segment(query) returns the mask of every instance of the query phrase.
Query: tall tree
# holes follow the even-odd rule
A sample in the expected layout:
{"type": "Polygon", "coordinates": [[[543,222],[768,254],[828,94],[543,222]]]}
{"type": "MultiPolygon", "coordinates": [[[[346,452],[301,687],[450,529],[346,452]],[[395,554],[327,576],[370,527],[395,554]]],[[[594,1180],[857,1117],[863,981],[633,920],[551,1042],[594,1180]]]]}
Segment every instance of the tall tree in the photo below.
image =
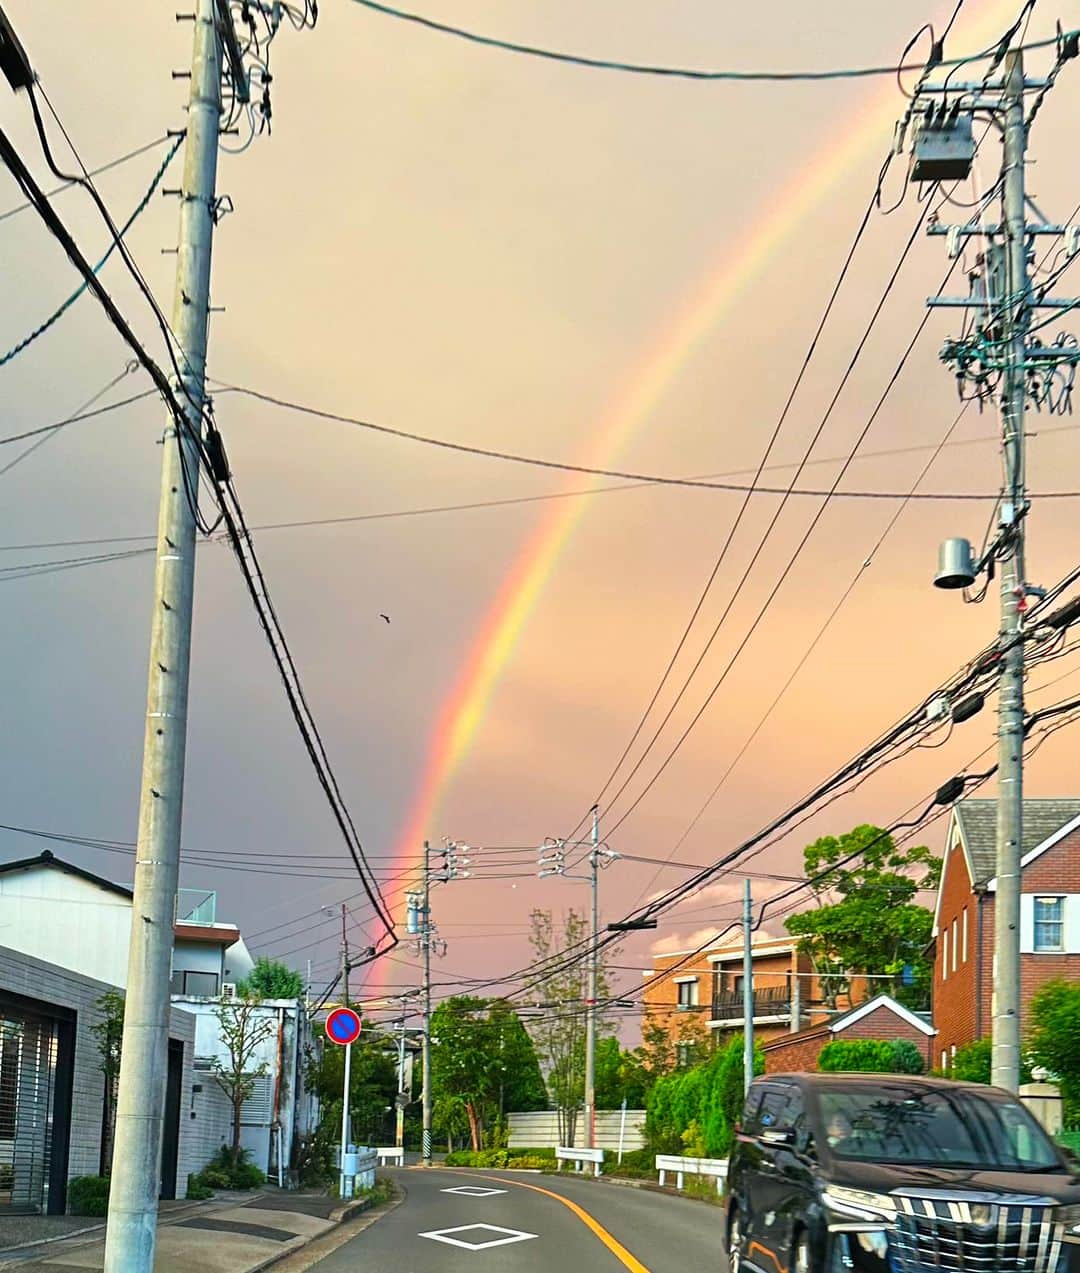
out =
{"type": "MultiPolygon", "coordinates": [[[[579,1110],[584,1098],[585,1042],[584,1008],[588,991],[588,973],[585,953],[588,941],[588,925],[584,912],[569,910],[559,928],[551,911],[532,911],[530,940],[538,969],[535,984],[536,998],[545,1005],[544,1015],[529,1025],[544,1070],[549,1095],[557,1110],[560,1144],[572,1145],[579,1110]]],[[[610,984],[601,953],[597,986],[600,1002],[610,997],[610,984]]],[[[597,1036],[610,1026],[601,1010],[597,1020],[597,1036]]]]}
{"type": "Polygon", "coordinates": [[[546,1108],[546,1095],[533,1044],[511,1006],[503,1001],[456,995],[440,1004],[432,1015],[432,1092],[448,1131],[457,1111],[465,1113],[473,1149],[483,1148],[486,1131],[506,1111],[546,1108]]]}
{"type": "MultiPolygon", "coordinates": [[[[861,825],[839,837],[825,836],[804,849],[805,874],[814,880],[812,888],[817,907],[791,916],[786,922],[787,931],[799,938],[799,949],[808,955],[821,981],[826,1002],[834,1008],[842,995],[848,995],[853,974],[896,977],[889,991],[910,1007],[921,1008],[928,1005],[932,968],[924,952],[932,934],[933,914],[914,900],[919,891],[938,888],[942,861],[925,846],[897,846],[890,834],[872,825],[861,825]],[[911,977],[903,979],[904,968],[911,968],[911,977]]],[[[878,981],[876,990],[889,984],[878,981]]]]}
{"type": "Polygon", "coordinates": [[[226,1055],[213,1057],[211,1064],[213,1076],[226,1095],[232,1108],[232,1150],[234,1157],[238,1157],[240,1149],[242,1109],[245,1101],[253,1094],[258,1079],[266,1075],[269,1069],[268,1062],[254,1060],[261,1046],[276,1030],[274,1018],[260,1013],[257,999],[239,996],[234,999],[220,1001],[213,1012],[218,1022],[220,1039],[226,1055]]]}
{"type": "Polygon", "coordinates": [[[117,1087],[120,1068],[124,1013],[124,996],[116,991],[106,991],[94,1004],[101,1018],[89,1027],[97,1042],[100,1058],[100,1068],[104,1077],[104,1099],[100,1161],[101,1175],[110,1175],[114,1143],[117,1087]]]}

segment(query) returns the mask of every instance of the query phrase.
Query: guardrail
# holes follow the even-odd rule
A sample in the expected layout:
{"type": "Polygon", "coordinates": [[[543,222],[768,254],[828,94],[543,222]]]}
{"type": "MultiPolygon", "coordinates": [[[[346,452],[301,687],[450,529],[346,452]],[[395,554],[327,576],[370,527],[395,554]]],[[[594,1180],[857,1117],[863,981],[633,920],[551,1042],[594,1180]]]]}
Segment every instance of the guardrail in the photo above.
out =
{"type": "Polygon", "coordinates": [[[404,1166],[404,1147],[398,1146],[394,1147],[377,1147],[374,1152],[376,1153],[378,1160],[378,1166],[384,1166],[391,1162],[395,1162],[399,1165],[404,1166]]]}
{"type": "Polygon", "coordinates": [[[592,1163],[594,1168],[594,1176],[599,1177],[602,1173],[603,1149],[556,1147],[555,1156],[558,1163],[566,1161],[575,1162],[578,1173],[584,1172],[584,1163],[592,1163]]]}
{"type": "Polygon", "coordinates": [[[655,1159],[655,1166],[659,1174],[659,1185],[665,1186],[667,1172],[676,1172],[676,1188],[683,1189],[685,1175],[712,1176],[717,1178],[717,1191],[721,1193],[728,1169],[728,1161],[679,1156],[657,1155],[655,1159]]]}

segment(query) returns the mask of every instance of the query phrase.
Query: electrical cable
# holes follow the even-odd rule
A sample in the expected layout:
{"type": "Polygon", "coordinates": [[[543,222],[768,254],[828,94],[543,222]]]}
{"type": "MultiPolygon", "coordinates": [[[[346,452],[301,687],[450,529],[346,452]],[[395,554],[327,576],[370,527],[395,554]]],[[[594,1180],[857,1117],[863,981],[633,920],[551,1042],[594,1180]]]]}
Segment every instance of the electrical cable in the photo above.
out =
{"type": "MultiPolygon", "coordinates": [[[[374,0],[352,0],[356,4],[378,13],[474,44],[540,59],[579,67],[666,78],[707,81],[783,83],[831,81],[895,75],[898,71],[923,69],[921,64],[898,67],[894,65],[791,71],[759,70],[707,70],[625,62],[566,53],[488,36],[445,23],[374,0]]],[[[1041,40],[1024,46],[1028,51],[1054,45],[1054,40],[1041,40]]],[[[964,58],[945,60],[938,65],[958,65],[972,59],[964,58]]]]}

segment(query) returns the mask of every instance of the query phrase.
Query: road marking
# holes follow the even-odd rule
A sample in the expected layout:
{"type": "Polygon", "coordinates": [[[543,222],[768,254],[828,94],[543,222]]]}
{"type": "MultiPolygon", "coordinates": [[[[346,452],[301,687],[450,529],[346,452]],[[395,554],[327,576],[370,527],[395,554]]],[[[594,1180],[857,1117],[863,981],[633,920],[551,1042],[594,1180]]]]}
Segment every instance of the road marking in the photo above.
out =
{"type": "Polygon", "coordinates": [[[495,1177],[487,1177],[496,1182],[534,1191],[557,1201],[572,1211],[627,1269],[634,1273],[650,1273],[649,1269],[638,1260],[584,1209],[565,1197],[542,1187],[517,1180],[495,1177]]]}
{"type": "Polygon", "coordinates": [[[440,1192],[451,1194],[478,1198],[482,1198],[497,1195],[505,1194],[508,1190],[500,1189],[482,1188],[474,1186],[460,1186],[460,1187],[441,1189],[440,1192]]]}
{"type": "Polygon", "coordinates": [[[418,1236],[469,1250],[474,1252],[505,1245],[512,1244],[536,1238],[536,1234],[485,1224],[470,1224],[438,1231],[421,1232],[418,1236]],[[472,1242],[449,1235],[477,1231],[486,1231],[504,1236],[478,1242],[472,1242]]]}

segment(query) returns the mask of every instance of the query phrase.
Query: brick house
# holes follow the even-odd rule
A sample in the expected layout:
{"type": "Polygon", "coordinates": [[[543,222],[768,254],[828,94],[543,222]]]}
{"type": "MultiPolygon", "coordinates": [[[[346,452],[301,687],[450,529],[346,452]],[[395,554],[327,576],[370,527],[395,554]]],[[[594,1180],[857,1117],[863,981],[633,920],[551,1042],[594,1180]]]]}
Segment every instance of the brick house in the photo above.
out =
{"type": "Polygon", "coordinates": [[[825,1045],[837,1038],[871,1040],[908,1040],[918,1048],[929,1069],[933,1064],[935,1029],[921,1017],[883,993],[840,1016],[792,1034],[778,1036],[763,1044],[766,1074],[816,1070],[818,1056],[825,1045]]]}
{"type": "MultiPolygon", "coordinates": [[[[734,1032],[742,1030],[744,1017],[743,980],[743,947],[740,941],[714,944],[697,953],[673,952],[655,955],[644,997],[645,1020],[663,1025],[677,1047],[688,1015],[695,1014],[705,1022],[712,1045],[723,1047],[734,1032]]],[[[804,1024],[815,1024],[836,1015],[867,995],[867,980],[853,976],[848,990],[835,1007],[825,1004],[820,978],[814,973],[809,958],[799,952],[792,938],[765,938],[752,942],[752,969],[753,1019],[757,1039],[765,1040],[796,1031],[804,1024]]]]}
{"type": "MultiPolygon", "coordinates": [[[[955,805],[949,827],[933,932],[933,1018],[937,1031],[935,1067],[946,1068],[957,1048],[991,1034],[996,850],[996,800],[971,798],[955,805]]],[[[1080,978],[1080,799],[1032,799],[1024,800],[1023,819],[1021,906],[1021,971],[1022,1015],[1036,990],[1048,980],[1059,977],[1080,978]]]]}

